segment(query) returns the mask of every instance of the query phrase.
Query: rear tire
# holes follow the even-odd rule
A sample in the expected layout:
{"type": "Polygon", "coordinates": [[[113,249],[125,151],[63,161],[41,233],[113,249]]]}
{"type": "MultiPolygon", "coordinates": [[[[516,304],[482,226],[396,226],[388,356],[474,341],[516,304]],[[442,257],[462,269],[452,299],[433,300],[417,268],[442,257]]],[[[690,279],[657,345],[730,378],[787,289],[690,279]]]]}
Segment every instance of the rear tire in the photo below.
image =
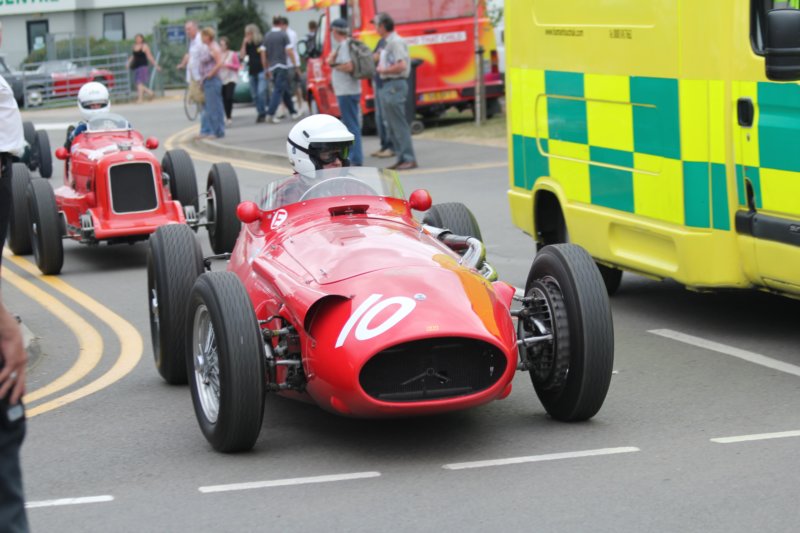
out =
{"type": "Polygon", "coordinates": [[[30,214],[30,238],[37,266],[44,275],[56,275],[61,271],[63,264],[63,250],[61,221],[53,190],[47,181],[41,178],[31,178],[27,188],[27,203],[30,214]]]}
{"type": "Polygon", "coordinates": [[[174,224],[161,227],[150,237],[150,245],[147,264],[148,286],[148,303],[154,360],[159,373],[168,384],[183,384],[187,382],[188,348],[185,344],[185,329],[187,304],[194,282],[204,271],[201,249],[192,231],[187,225],[174,224]]]}
{"type": "Polygon", "coordinates": [[[30,121],[23,121],[23,132],[25,141],[29,144],[32,150],[36,141],[36,130],[34,124],[30,121]]]}
{"type": "Polygon", "coordinates": [[[43,130],[38,130],[36,133],[36,143],[37,165],[41,178],[51,178],[53,170],[52,161],[52,155],[48,133],[43,130]]]}
{"type": "Polygon", "coordinates": [[[240,280],[231,272],[205,273],[197,280],[191,293],[186,332],[186,344],[192,347],[190,377],[192,398],[197,419],[203,434],[215,450],[226,453],[251,450],[258,439],[263,419],[265,387],[264,347],[258,323],[249,297],[240,280]]]}
{"type": "Polygon", "coordinates": [[[166,172],[170,178],[169,184],[170,190],[173,200],[177,200],[184,206],[192,205],[197,212],[199,204],[198,191],[195,169],[190,156],[184,149],[174,149],[166,152],[162,160],[162,172],[166,172]]]}
{"type": "Polygon", "coordinates": [[[427,211],[423,219],[423,224],[429,225],[450,230],[453,234],[474,237],[482,241],[480,229],[476,219],[472,213],[464,204],[454,202],[448,203],[436,204],[427,211]]]}
{"type": "Polygon", "coordinates": [[[11,250],[15,255],[26,255],[31,253],[32,249],[30,230],[31,232],[30,216],[26,198],[27,188],[31,178],[30,172],[24,163],[13,163],[12,170],[12,181],[11,185],[12,195],[11,211],[9,221],[8,243],[11,250]]]}
{"type": "MultiPolygon", "coordinates": [[[[560,421],[581,421],[589,419],[599,411],[607,394],[613,370],[614,350],[613,322],[607,293],[602,279],[590,255],[579,246],[568,244],[546,246],[537,254],[530,271],[526,285],[526,295],[534,294],[537,287],[546,287],[560,303],[551,308],[555,339],[553,371],[560,374],[553,379],[531,371],[531,377],[536,393],[550,416],[560,421]],[[566,344],[568,354],[557,351],[566,344]]],[[[528,349],[520,355],[526,357],[533,352],[528,349]]],[[[535,361],[529,361],[528,366],[537,366],[535,361]]]]}
{"type": "Polygon", "coordinates": [[[207,203],[206,214],[208,224],[207,228],[211,246],[216,254],[228,253],[233,250],[241,228],[241,223],[236,214],[236,210],[240,202],[240,194],[237,176],[232,166],[228,163],[216,163],[211,168],[207,181],[207,203]]]}

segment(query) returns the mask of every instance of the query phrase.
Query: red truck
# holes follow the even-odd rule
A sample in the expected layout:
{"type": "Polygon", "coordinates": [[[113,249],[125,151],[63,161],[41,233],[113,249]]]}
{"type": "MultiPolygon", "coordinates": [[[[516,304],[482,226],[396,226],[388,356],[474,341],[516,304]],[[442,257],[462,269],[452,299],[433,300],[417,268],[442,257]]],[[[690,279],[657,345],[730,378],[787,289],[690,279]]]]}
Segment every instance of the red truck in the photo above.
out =
{"type": "MultiPolygon", "coordinates": [[[[422,61],[416,72],[416,108],[419,115],[426,118],[439,116],[452,106],[460,110],[473,108],[475,99],[476,62],[475,57],[475,16],[473,0],[418,0],[402,3],[385,0],[355,0],[348,3],[348,7],[329,7],[320,18],[315,41],[307,49],[307,84],[308,98],[312,111],[339,116],[339,108],[331,85],[331,68],[324,62],[331,49],[330,21],[341,16],[348,19],[354,37],[374,48],[379,39],[374,22],[377,13],[388,12],[394,20],[396,32],[408,42],[411,58],[422,61]]],[[[498,57],[493,29],[482,8],[479,12],[479,44],[483,48],[485,89],[487,100],[487,117],[500,112],[499,98],[504,95],[504,84],[499,71],[498,57]]],[[[365,131],[374,129],[374,92],[371,80],[362,80],[362,102],[365,131]]]]}

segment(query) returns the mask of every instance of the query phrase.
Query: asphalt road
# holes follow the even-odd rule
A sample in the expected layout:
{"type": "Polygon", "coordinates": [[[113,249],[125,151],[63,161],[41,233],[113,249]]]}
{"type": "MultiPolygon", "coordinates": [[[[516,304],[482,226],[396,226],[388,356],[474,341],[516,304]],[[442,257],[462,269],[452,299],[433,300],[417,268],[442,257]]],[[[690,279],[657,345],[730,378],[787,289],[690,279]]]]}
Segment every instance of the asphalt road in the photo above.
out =
{"type": "MultiPolygon", "coordinates": [[[[800,302],[755,292],[692,293],[675,284],[626,275],[613,304],[616,342],[615,373],[606,403],[593,421],[568,425],[548,419],[525,374],[518,375],[508,399],[469,411],[428,418],[387,421],[361,421],[336,417],[315,407],[268,396],[263,431],[253,453],[224,456],[213,451],[199,432],[187,387],[166,386],[153,366],[146,302],[146,245],[88,248],[67,241],[63,273],[55,279],[36,276],[30,259],[4,260],[3,298],[40,338],[44,354],[31,372],[28,392],[48,395],[30,402],[29,434],[22,453],[30,522],[34,531],[487,531],[794,531],[797,527],[797,451],[800,440],[800,302]],[[766,434],[773,438],[756,437],[719,442],[712,439],[766,434]]],[[[535,251],[531,240],[511,225],[506,199],[506,169],[497,167],[452,171],[428,163],[426,172],[404,176],[406,192],[426,186],[436,201],[464,201],[477,215],[492,261],[506,281],[522,286],[535,251]]],[[[158,102],[139,107],[119,107],[144,133],[165,139],[188,126],[176,102],[158,102]]],[[[237,167],[243,198],[252,198],[273,175],[244,164],[237,167]]],[[[74,113],[70,110],[29,115],[38,124],[52,126],[51,143],[56,147],[74,113]]],[[[469,145],[450,144],[461,165],[478,164],[469,145]]],[[[195,157],[199,180],[203,182],[211,163],[195,157]]],[[[250,121],[251,109],[236,110],[250,121]]]]}

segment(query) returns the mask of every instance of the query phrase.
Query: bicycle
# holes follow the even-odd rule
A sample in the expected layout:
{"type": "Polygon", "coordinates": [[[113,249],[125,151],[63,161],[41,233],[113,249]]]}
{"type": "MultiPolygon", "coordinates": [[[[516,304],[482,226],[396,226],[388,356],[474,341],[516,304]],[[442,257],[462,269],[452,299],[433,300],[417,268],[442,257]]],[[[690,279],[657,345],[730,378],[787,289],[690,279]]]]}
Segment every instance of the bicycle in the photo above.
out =
{"type": "Polygon", "coordinates": [[[185,88],[183,101],[184,105],[184,110],[187,118],[191,121],[195,121],[198,117],[201,105],[194,100],[191,95],[190,87],[188,84],[186,88],[185,88]]]}

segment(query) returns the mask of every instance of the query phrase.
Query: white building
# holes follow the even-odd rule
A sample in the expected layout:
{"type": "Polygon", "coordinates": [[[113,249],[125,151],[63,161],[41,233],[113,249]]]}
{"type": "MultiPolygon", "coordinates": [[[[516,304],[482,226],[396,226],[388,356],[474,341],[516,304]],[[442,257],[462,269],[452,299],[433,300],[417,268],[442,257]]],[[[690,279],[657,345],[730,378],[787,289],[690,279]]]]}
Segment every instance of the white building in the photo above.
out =
{"type": "MultiPolygon", "coordinates": [[[[0,19],[3,29],[3,40],[0,52],[6,55],[8,65],[13,68],[17,67],[30,51],[44,47],[49,33],[65,39],[69,34],[114,40],[133,38],[136,33],[150,34],[162,18],[173,20],[194,16],[208,9],[213,9],[213,0],[0,0],[0,19]]],[[[292,13],[286,13],[283,0],[248,0],[259,5],[268,24],[276,14],[284,14],[289,18],[291,26],[301,35],[306,33],[307,20],[318,17],[319,13],[313,11],[292,13]]]]}

